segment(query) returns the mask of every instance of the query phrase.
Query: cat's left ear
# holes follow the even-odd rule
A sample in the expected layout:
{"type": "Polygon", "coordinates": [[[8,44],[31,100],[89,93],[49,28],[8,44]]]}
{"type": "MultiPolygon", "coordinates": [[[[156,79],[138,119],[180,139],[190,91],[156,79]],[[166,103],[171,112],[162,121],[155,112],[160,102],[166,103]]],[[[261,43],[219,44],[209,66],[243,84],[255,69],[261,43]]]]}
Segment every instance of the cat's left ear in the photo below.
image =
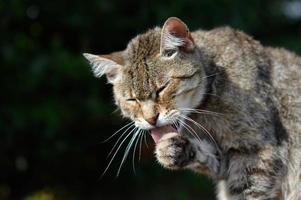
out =
{"type": "Polygon", "coordinates": [[[121,74],[121,68],[124,63],[124,61],[122,57],[122,52],[116,52],[111,54],[105,55],[95,55],[87,53],[83,53],[83,55],[89,62],[92,68],[93,73],[95,77],[100,77],[104,75],[106,75],[108,82],[113,84],[114,82],[120,78],[121,74]]]}
{"type": "Polygon", "coordinates": [[[195,44],[190,32],[187,26],[184,22],[179,19],[175,17],[169,17],[165,22],[162,29],[161,34],[161,40],[160,51],[161,55],[167,50],[177,50],[177,49],[181,50],[185,52],[190,52],[194,50],[195,44]]]}

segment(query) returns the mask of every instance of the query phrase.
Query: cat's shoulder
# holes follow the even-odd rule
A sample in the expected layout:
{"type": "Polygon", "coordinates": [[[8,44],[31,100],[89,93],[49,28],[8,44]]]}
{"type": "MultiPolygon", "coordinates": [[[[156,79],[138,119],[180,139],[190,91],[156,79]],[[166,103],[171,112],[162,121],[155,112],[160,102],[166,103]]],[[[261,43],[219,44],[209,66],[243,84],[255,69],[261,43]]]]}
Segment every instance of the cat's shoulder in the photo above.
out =
{"type": "Polygon", "coordinates": [[[219,27],[209,30],[204,30],[200,29],[193,32],[192,34],[197,43],[204,43],[214,45],[221,45],[223,46],[231,44],[234,45],[234,44],[241,45],[250,44],[258,46],[262,45],[250,35],[238,29],[228,26],[221,26],[223,27],[219,27]]]}

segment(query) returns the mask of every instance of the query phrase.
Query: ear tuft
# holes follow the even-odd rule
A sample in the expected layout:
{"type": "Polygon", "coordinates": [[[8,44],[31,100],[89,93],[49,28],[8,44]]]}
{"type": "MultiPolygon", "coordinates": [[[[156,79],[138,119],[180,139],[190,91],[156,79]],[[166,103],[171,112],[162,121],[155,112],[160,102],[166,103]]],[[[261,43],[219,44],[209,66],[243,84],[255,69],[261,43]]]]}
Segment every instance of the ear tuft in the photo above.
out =
{"type": "Polygon", "coordinates": [[[116,79],[118,75],[118,70],[119,72],[120,65],[113,61],[107,58],[96,55],[91,54],[87,53],[83,53],[83,55],[89,62],[92,68],[92,71],[95,77],[100,77],[106,74],[107,78],[110,83],[113,83],[116,79]]]}
{"type": "Polygon", "coordinates": [[[178,47],[184,46],[185,44],[185,40],[182,38],[176,37],[168,32],[167,32],[163,34],[162,33],[162,37],[161,40],[163,41],[162,46],[165,50],[169,50],[174,49],[178,47]]]}
{"type": "Polygon", "coordinates": [[[194,49],[194,43],[193,38],[192,38],[188,28],[184,22],[182,22],[179,18],[173,17],[169,17],[165,22],[162,29],[161,36],[161,47],[160,49],[161,53],[165,50],[171,49],[175,49],[180,48],[178,49],[188,52],[194,49]]]}

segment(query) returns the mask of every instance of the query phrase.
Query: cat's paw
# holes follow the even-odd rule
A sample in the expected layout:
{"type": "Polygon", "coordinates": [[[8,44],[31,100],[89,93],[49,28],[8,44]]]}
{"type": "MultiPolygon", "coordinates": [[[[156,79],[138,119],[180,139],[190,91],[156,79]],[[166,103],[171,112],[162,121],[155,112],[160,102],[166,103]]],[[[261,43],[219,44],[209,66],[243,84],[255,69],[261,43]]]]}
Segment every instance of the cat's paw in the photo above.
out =
{"type": "Polygon", "coordinates": [[[165,135],[159,140],[159,141],[156,146],[156,150],[155,151],[157,159],[164,167],[172,169],[178,169],[183,168],[187,166],[194,161],[196,154],[196,153],[189,141],[189,140],[183,137],[177,133],[170,133],[165,135]]]}
{"type": "Polygon", "coordinates": [[[218,158],[218,153],[216,147],[212,144],[205,140],[200,140],[195,139],[191,140],[191,142],[196,148],[197,149],[196,154],[196,160],[197,162],[193,165],[189,166],[193,169],[197,171],[199,170],[211,176],[216,176],[219,174],[220,166],[220,162],[218,158]]]}

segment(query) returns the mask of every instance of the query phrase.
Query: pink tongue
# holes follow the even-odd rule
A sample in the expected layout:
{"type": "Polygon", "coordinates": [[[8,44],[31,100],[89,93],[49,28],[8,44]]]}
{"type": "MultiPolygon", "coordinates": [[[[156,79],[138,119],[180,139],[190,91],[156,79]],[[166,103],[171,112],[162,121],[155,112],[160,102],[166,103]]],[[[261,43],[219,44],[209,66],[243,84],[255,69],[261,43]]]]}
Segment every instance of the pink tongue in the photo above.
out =
{"type": "Polygon", "coordinates": [[[151,135],[153,139],[155,142],[156,144],[159,141],[164,134],[172,132],[177,132],[177,130],[170,125],[165,125],[167,126],[164,126],[152,129],[151,131],[151,135]]]}

